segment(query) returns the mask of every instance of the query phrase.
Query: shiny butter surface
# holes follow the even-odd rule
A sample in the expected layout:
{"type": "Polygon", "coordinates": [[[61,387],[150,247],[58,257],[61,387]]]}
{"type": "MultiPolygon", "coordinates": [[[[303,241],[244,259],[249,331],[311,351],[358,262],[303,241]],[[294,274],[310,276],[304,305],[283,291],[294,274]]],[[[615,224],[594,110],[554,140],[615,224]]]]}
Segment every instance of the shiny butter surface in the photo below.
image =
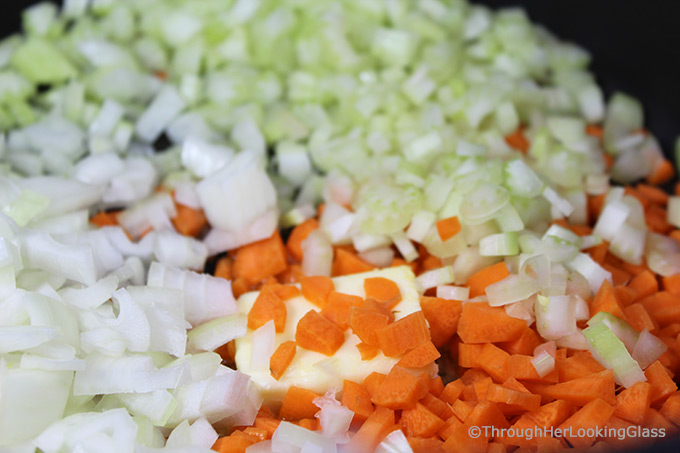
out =
{"type": "MultiPolygon", "coordinates": [[[[282,400],[289,386],[298,386],[322,393],[333,387],[341,389],[345,379],[360,382],[373,371],[387,373],[399,359],[386,357],[380,352],[373,360],[363,361],[356,346],[361,340],[348,328],[345,332],[345,342],[334,356],[329,356],[297,347],[296,356],[284,374],[277,382],[267,370],[256,370],[251,364],[253,330],[248,329],[247,335],[236,340],[236,350],[235,359],[238,370],[250,375],[268,403],[282,400]]],[[[395,321],[421,309],[413,272],[407,265],[334,278],[335,290],[342,293],[365,297],[363,283],[366,278],[383,277],[394,281],[401,291],[402,301],[394,307],[395,321]]],[[[295,331],[299,320],[310,310],[321,310],[303,297],[299,296],[285,301],[287,312],[285,331],[276,335],[275,347],[286,341],[295,340],[295,331]]],[[[260,292],[251,292],[243,295],[237,300],[239,311],[247,315],[260,292]]]]}

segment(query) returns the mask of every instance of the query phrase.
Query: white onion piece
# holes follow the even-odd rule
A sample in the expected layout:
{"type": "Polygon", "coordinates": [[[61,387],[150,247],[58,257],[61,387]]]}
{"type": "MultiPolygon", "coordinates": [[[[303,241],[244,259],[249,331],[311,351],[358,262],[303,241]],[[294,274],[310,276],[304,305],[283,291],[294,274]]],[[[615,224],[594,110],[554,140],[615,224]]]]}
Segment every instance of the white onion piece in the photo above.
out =
{"type": "Polygon", "coordinates": [[[247,244],[271,237],[278,224],[278,211],[275,209],[271,209],[256,219],[250,224],[241,230],[237,231],[225,231],[213,227],[205,237],[204,242],[208,249],[211,255],[235,249],[247,244]]]}
{"type": "Polygon", "coordinates": [[[41,218],[59,215],[88,208],[100,201],[104,190],[104,186],[87,184],[71,179],[60,178],[55,176],[42,176],[30,178],[21,179],[16,182],[17,186],[23,190],[27,189],[37,193],[50,199],[50,204],[41,215],[41,218]]]}
{"type": "Polygon", "coordinates": [[[436,297],[445,299],[450,300],[456,300],[461,301],[469,299],[469,287],[454,286],[448,285],[441,285],[437,286],[436,293],[436,297]]]}
{"type": "Polygon", "coordinates": [[[57,453],[61,451],[99,451],[103,453],[124,452],[132,452],[135,447],[135,441],[137,433],[137,426],[131,417],[125,409],[114,409],[100,413],[88,412],[78,413],[67,417],[51,425],[34,440],[34,445],[46,453],[57,453]]]}
{"type": "Polygon", "coordinates": [[[659,358],[668,350],[668,346],[658,338],[650,333],[646,328],[640,334],[632,352],[632,356],[638,363],[641,369],[645,369],[659,358]]]}
{"type": "Polygon", "coordinates": [[[397,429],[388,434],[376,448],[375,453],[414,453],[406,437],[401,429],[397,429]]]}
{"type": "Polygon", "coordinates": [[[186,104],[175,88],[170,85],[165,85],[138,120],[135,127],[138,136],[143,140],[147,142],[152,142],[156,140],[166,126],[184,109],[186,104]]]}
{"type": "Polygon", "coordinates": [[[39,434],[45,428],[63,417],[72,380],[73,373],[68,371],[51,371],[14,368],[8,368],[4,360],[0,360],[0,385],[2,389],[2,398],[0,398],[0,445],[9,445],[28,440],[39,434]]]}
{"type": "Polygon", "coordinates": [[[235,314],[233,315],[217,318],[195,327],[188,332],[188,348],[191,352],[208,351],[212,351],[229,342],[246,334],[247,330],[247,318],[242,314],[235,314]]]}
{"type": "Polygon", "coordinates": [[[122,204],[127,205],[145,198],[151,194],[157,182],[158,174],[155,168],[148,159],[141,157],[130,157],[125,162],[125,168],[111,179],[102,197],[102,201],[109,204],[122,204]]]}
{"type": "Polygon", "coordinates": [[[156,231],[163,231],[167,230],[174,231],[174,227],[170,219],[175,217],[177,214],[174,203],[171,196],[167,193],[160,193],[136,204],[131,208],[127,209],[119,214],[117,218],[120,224],[132,237],[137,238],[143,233],[151,228],[156,231]]]}
{"type": "Polygon", "coordinates": [[[420,292],[423,292],[431,288],[452,283],[455,281],[453,266],[445,266],[440,268],[430,270],[419,275],[416,279],[416,284],[420,292]]]}
{"type": "Polygon", "coordinates": [[[555,357],[549,354],[549,351],[543,350],[533,356],[531,362],[537,373],[541,378],[552,372],[555,368],[555,357]]]}
{"type": "Polygon", "coordinates": [[[152,392],[144,393],[122,393],[117,395],[117,397],[133,415],[148,417],[152,423],[158,426],[163,426],[165,425],[177,406],[177,402],[173,396],[168,390],[161,389],[152,392]]]}
{"type": "Polygon", "coordinates": [[[151,286],[169,288],[182,290],[184,295],[184,307],[186,320],[194,326],[218,317],[230,315],[237,312],[236,304],[231,289],[231,282],[224,279],[204,274],[199,274],[170,267],[154,262],[149,269],[147,284],[151,286]]]}
{"type": "Polygon", "coordinates": [[[123,393],[144,393],[162,389],[173,389],[177,386],[184,371],[182,366],[177,366],[158,369],[150,356],[127,354],[117,358],[104,356],[94,353],[87,356],[85,360],[86,366],[84,370],[76,371],[73,386],[73,395],[89,395],[123,393]]]}
{"type": "Polygon", "coordinates": [[[369,250],[359,253],[359,257],[363,260],[372,265],[379,268],[389,267],[393,261],[394,257],[394,250],[390,247],[380,247],[373,249],[369,250]]]}
{"type": "Polygon", "coordinates": [[[250,364],[250,368],[255,371],[265,373],[269,370],[270,360],[275,348],[275,341],[276,333],[273,319],[266,323],[254,331],[251,336],[252,347],[250,364]]]}
{"type": "Polygon", "coordinates": [[[539,295],[536,300],[535,306],[536,326],[539,333],[545,340],[556,340],[565,336],[570,335],[577,331],[575,315],[575,300],[570,296],[555,296],[547,297],[539,295]]]}
{"type": "Polygon", "coordinates": [[[125,163],[117,154],[110,152],[95,155],[91,155],[79,161],[74,170],[74,178],[84,183],[97,185],[100,184],[108,184],[111,180],[125,169],[125,163]]]}
{"type": "Polygon", "coordinates": [[[520,274],[512,274],[507,277],[497,282],[486,287],[486,292],[490,306],[500,306],[526,299],[539,291],[539,288],[536,279],[520,274]]]}
{"type": "Polygon", "coordinates": [[[92,248],[84,245],[72,246],[67,246],[56,241],[48,233],[32,232],[24,234],[21,238],[21,246],[22,257],[27,268],[42,269],[86,285],[93,285],[96,281],[96,270],[92,248]]]}
{"type": "Polygon", "coordinates": [[[175,232],[166,231],[156,233],[154,244],[154,255],[157,261],[164,265],[187,269],[201,270],[205,267],[205,262],[208,256],[208,250],[205,244],[191,237],[185,236],[175,232]]]}
{"type": "Polygon", "coordinates": [[[59,292],[65,302],[79,308],[83,309],[96,308],[108,300],[113,292],[118,288],[119,280],[115,275],[110,275],[98,281],[93,285],[78,289],[71,287],[63,289],[59,292]]]}
{"type": "Polygon", "coordinates": [[[240,153],[224,167],[214,174],[198,183],[197,191],[200,202],[211,225],[216,228],[230,232],[238,232],[249,227],[257,219],[269,211],[276,208],[276,192],[269,178],[259,162],[258,156],[253,152],[245,151],[240,153]]]}
{"type": "Polygon", "coordinates": [[[302,243],[303,258],[302,263],[302,268],[305,275],[313,276],[318,275],[330,277],[333,259],[333,249],[327,235],[323,231],[317,230],[313,230],[302,243]]]}
{"type": "Polygon", "coordinates": [[[233,149],[223,146],[212,144],[197,138],[189,137],[184,142],[182,149],[181,157],[183,166],[189,170],[197,177],[204,178],[215,173],[228,164],[231,159],[233,159],[235,153],[233,149]]]}

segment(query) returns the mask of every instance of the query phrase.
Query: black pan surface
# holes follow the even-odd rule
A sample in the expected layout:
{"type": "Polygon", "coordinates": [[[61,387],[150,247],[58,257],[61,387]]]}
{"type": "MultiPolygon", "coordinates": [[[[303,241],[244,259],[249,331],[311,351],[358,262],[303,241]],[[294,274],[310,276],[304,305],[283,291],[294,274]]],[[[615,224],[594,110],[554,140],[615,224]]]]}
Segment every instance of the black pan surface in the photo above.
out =
{"type": "MultiPolygon", "coordinates": [[[[485,4],[492,8],[511,7],[521,7],[525,9],[533,21],[542,24],[561,39],[574,42],[588,50],[592,56],[591,69],[607,96],[617,91],[622,91],[641,100],[644,106],[646,127],[658,138],[666,155],[674,161],[673,149],[676,138],[680,135],[680,29],[677,24],[680,17],[680,0],[647,0],[643,1],[615,0],[474,0],[473,3],[485,4]]],[[[4,37],[20,29],[20,16],[22,9],[39,2],[34,0],[13,0],[3,2],[0,18],[0,36],[4,37]]],[[[674,453],[680,452],[680,434],[637,450],[674,453]]]]}

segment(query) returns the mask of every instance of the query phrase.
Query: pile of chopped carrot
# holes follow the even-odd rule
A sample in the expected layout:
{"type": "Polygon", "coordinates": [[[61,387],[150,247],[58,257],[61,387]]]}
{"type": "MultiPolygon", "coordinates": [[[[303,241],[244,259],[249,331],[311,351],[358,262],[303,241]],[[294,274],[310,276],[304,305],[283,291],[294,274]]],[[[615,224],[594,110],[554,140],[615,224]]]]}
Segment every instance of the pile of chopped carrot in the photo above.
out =
{"type": "MultiPolygon", "coordinates": [[[[286,318],[285,299],[301,294],[319,309],[308,312],[298,323],[294,341],[283,342],[270,358],[271,375],[277,379],[284,375],[299,347],[331,355],[342,345],[348,328],[362,340],[357,348],[366,361],[380,352],[400,359],[387,375],[374,372],[362,382],[345,381],[340,399],[354,414],[349,451],[372,451],[391,430],[402,429],[415,453],[457,452],[554,451],[569,448],[619,449],[651,441],[643,438],[551,437],[486,436],[471,438],[468,431],[471,426],[526,429],[543,428],[627,428],[633,426],[664,429],[667,437],[680,428],[680,394],[674,379],[680,371],[680,275],[659,277],[644,264],[632,265],[611,254],[606,241],[585,251],[612,274],[612,283],[606,282],[588,302],[591,316],[603,310],[626,321],[637,331],[649,330],[669,347],[662,357],[644,370],[647,380],[626,389],[616,384],[612,371],[604,368],[588,351],[556,349],[554,370],[541,378],[532,363],[533,353],[545,340],[523,320],[509,316],[502,307],[437,298],[431,289],[421,299],[422,310],[396,321],[391,310],[401,299],[398,287],[389,280],[377,278],[365,281],[366,299],[337,292],[330,277],[304,277],[300,264],[303,258],[302,241],[320,225],[316,219],[310,219],[292,229],[285,244],[279,233],[230,253],[217,262],[215,275],[231,280],[235,297],[252,290],[262,290],[247,318],[249,327],[255,329],[273,319],[277,332],[282,332],[286,318]],[[428,374],[427,368],[443,356],[453,361],[455,379],[448,382],[428,374]]],[[[212,449],[225,453],[243,452],[250,446],[271,437],[282,419],[311,430],[319,430],[318,408],[312,401],[320,395],[306,389],[291,387],[276,414],[264,405],[252,426],[238,427],[217,441],[212,449]]],[[[624,189],[641,202],[648,229],[680,241],[680,231],[667,222],[668,194],[654,185],[673,178],[673,167],[665,160],[645,182],[624,189]]],[[[351,246],[335,246],[332,276],[364,272],[373,269],[351,246]]],[[[510,275],[502,261],[475,272],[467,281],[470,299],[485,294],[486,287],[510,275]]],[[[175,227],[184,234],[198,236],[206,225],[204,213],[178,205],[175,227]]],[[[410,264],[397,256],[391,266],[409,265],[417,275],[444,264],[418,245],[419,258],[410,264]]],[[[461,231],[457,217],[441,220],[436,225],[442,241],[461,231]]],[[[594,225],[604,203],[605,195],[588,196],[589,225],[594,225]]],[[[521,130],[505,138],[509,145],[525,153],[529,145],[521,130]]],[[[116,213],[99,213],[90,220],[98,226],[116,225],[116,213]]],[[[582,236],[592,234],[591,226],[555,222],[582,236]]],[[[233,344],[218,349],[228,363],[233,357],[233,344]]],[[[589,125],[587,133],[601,138],[602,129],[589,125]]]]}

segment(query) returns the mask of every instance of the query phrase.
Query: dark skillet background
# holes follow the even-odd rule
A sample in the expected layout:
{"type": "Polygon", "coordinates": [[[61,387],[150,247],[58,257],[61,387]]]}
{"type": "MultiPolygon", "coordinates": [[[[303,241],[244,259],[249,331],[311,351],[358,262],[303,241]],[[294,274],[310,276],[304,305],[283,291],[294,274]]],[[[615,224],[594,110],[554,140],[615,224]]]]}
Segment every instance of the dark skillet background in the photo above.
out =
{"type": "MultiPolygon", "coordinates": [[[[673,144],[680,131],[680,27],[678,23],[680,16],[680,0],[648,0],[642,1],[618,0],[479,0],[474,2],[487,5],[493,8],[519,6],[527,10],[532,21],[542,24],[560,38],[580,45],[588,50],[592,57],[591,69],[608,96],[617,91],[623,91],[640,99],[644,106],[646,127],[657,136],[667,156],[673,157],[673,144]]],[[[2,2],[2,14],[0,18],[0,36],[5,36],[19,29],[21,24],[20,15],[22,10],[37,1],[11,0],[2,2]]],[[[639,451],[679,452],[680,437],[673,438],[639,451]]]]}

